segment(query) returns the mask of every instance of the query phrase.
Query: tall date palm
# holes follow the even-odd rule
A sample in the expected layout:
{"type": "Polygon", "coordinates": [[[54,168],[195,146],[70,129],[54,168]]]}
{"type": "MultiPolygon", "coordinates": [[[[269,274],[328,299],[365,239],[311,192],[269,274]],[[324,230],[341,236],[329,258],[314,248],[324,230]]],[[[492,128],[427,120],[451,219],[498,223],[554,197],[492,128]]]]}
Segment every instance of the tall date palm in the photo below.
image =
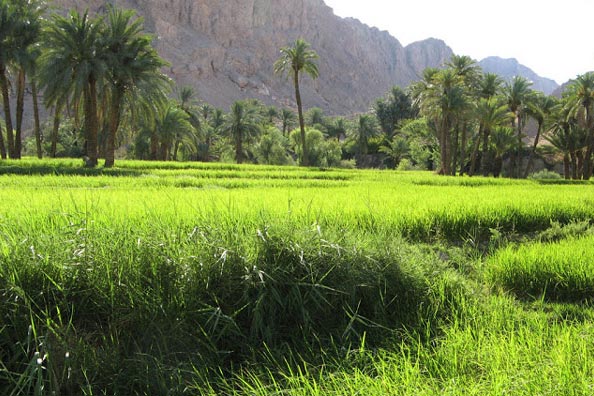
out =
{"type": "Polygon", "coordinates": [[[102,39],[103,31],[102,19],[89,17],[87,13],[81,14],[76,11],[71,11],[69,17],[57,15],[52,15],[52,22],[43,33],[43,46],[45,50],[40,59],[40,86],[44,91],[46,102],[50,104],[66,103],[68,97],[73,96],[75,101],[83,97],[84,123],[84,128],[86,136],[86,166],[95,167],[98,163],[98,88],[105,75],[107,67],[104,44],[102,39]]]}
{"type": "Polygon", "coordinates": [[[260,131],[260,122],[259,115],[256,108],[243,101],[236,101],[231,107],[230,111],[225,118],[225,122],[222,126],[221,132],[226,134],[233,138],[235,150],[235,158],[237,163],[241,164],[245,158],[243,145],[248,138],[256,134],[260,131]]]}
{"type": "Polygon", "coordinates": [[[108,114],[108,131],[105,158],[105,167],[113,167],[115,158],[115,144],[117,132],[121,121],[122,110],[126,97],[128,97],[128,103],[133,104],[139,101],[134,96],[149,97],[156,103],[166,103],[169,87],[169,79],[159,71],[166,63],[158,55],[151,44],[152,37],[143,33],[143,20],[139,18],[134,20],[134,12],[130,10],[124,10],[111,8],[108,13],[105,33],[103,38],[104,42],[107,71],[106,75],[110,93],[110,104],[108,114]]]}
{"type": "Polygon", "coordinates": [[[308,159],[306,141],[305,128],[299,82],[300,73],[304,72],[309,75],[314,79],[318,77],[319,73],[317,65],[315,61],[319,58],[316,52],[310,49],[310,44],[302,39],[297,39],[292,47],[285,47],[280,50],[281,54],[280,58],[274,63],[274,72],[281,75],[285,73],[293,77],[294,86],[300,127],[302,150],[302,166],[308,166],[308,159]]]}

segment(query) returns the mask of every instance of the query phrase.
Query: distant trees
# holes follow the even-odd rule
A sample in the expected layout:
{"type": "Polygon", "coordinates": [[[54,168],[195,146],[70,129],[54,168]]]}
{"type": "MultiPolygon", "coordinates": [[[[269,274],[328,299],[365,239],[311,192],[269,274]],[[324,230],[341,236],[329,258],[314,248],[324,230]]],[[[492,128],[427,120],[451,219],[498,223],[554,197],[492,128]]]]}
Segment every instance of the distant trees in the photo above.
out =
{"type": "Polygon", "coordinates": [[[280,56],[273,65],[274,73],[291,77],[295,93],[296,109],[277,108],[253,99],[234,102],[227,112],[200,100],[199,93],[188,87],[172,92],[172,83],[160,70],[166,65],[152,46],[152,37],[144,33],[143,20],[130,11],[109,7],[94,17],[72,11],[69,16],[52,15],[44,20],[43,0],[0,0],[0,90],[5,128],[0,130],[0,157],[21,158],[25,87],[28,82],[34,98],[35,140],[27,140],[27,155],[87,155],[87,166],[96,166],[100,158],[105,158],[105,167],[114,166],[116,156],[158,160],[224,161],[322,166],[396,167],[404,158],[408,168],[431,169],[445,175],[485,175],[527,177],[543,159],[562,161],[565,178],[590,179],[594,170],[594,73],[586,73],[572,81],[560,100],[535,92],[526,78],[516,77],[505,83],[495,74],[483,73],[471,57],[454,55],[442,67],[425,69],[422,78],[406,89],[393,87],[382,97],[373,102],[369,111],[344,117],[335,117],[324,113],[325,109],[313,107],[304,114],[300,86],[303,74],[318,78],[317,53],[302,38],[280,50],[280,56]],[[36,101],[38,88],[43,95],[45,105],[53,110],[53,123],[45,126],[47,139],[43,142],[36,101]],[[10,103],[14,92],[17,105],[10,103]]]}
{"type": "MultiPolygon", "coordinates": [[[[21,158],[21,152],[25,86],[27,75],[33,78],[35,71],[35,62],[38,55],[38,50],[36,46],[41,28],[41,16],[43,11],[42,2],[35,0],[24,2],[17,0],[0,0],[0,88],[2,95],[3,106],[6,129],[6,143],[0,128],[0,154],[2,158],[21,158]],[[13,120],[9,93],[11,86],[9,75],[11,68],[16,78],[15,84],[16,90],[16,130],[13,120]]],[[[33,80],[32,90],[37,90],[33,80]]]]}
{"type": "Polygon", "coordinates": [[[151,44],[152,38],[143,33],[142,19],[134,19],[134,12],[110,8],[106,17],[100,16],[92,18],[88,15],[72,11],[68,18],[53,14],[51,22],[44,31],[43,40],[44,51],[41,57],[39,71],[40,85],[44,92],[47,103],[55,106],[57,111],[68,101],[77,103],[82,99],[84,112],[85,152],[88,158],[87,166],[93,167],[98,164],[99,148],[99,131],[105,124],[105,166],[110,167],[114,165],[117,132],[120,126],[124,107],[137,107],[145,113],[154,114],[166,103],[166,96],[170,90],[168,79],[159,71],[166,63],[158,56],[151,44]]]}

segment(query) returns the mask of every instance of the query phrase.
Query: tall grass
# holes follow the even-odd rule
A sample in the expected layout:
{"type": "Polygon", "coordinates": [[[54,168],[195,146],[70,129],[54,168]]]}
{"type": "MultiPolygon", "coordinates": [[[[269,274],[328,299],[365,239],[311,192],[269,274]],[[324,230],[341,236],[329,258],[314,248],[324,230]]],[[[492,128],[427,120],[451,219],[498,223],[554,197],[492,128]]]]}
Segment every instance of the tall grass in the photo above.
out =
{"type": "Polygon", "coordinates": [[[572,238],[550,243],[536,243],[515,247],[509,247],[498,252],[488,261],[489,277],[492,282],[521,297],[542,298],[554,301],[575,301],[592,300],[594,296],[594,237],[588,236],[581,238],[572,238]]]}
{"type": "Polygon", "coordinates": [[[266,394],[320,395],[367,394],[590,394],[594,384],[592,335],[589,282],[590,220],[594,214],[591,184],[545,185],[532,181],[436,177],[426,173],[411,173],[242,166],[233,165],[120,162],[116,170],[85,171],[77,160],[0,162],[0,393],[5,394],[165,395],[266,394]],[[534,239],[551,242],[513,247],[505,242],[534,239]],[[536,260],[548,253],[557,260],[551,268],[536,260]],[[540,300],[515,299],[527,292],[540,300]],[[585,235],[582,239],[566,239],[573,234],[585,235]],[[493,285],[514,293],[500,293],[493,285]]]}

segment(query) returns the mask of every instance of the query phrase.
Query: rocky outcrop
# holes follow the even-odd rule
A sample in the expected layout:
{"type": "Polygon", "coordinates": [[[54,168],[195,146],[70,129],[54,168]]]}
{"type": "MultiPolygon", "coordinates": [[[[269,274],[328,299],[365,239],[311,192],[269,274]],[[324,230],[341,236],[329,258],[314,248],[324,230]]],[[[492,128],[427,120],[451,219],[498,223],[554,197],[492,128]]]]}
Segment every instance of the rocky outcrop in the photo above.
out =
{"type": "Polygon", "coordinates": [[[304,78],[302,91],[305,107],[317,106],[332,114],[347,114],[367,110],[372,102],[386,92],[394,85],[406,86],[420,76],[424,67],[440,65],[453,54],[443,41],[431,39],[404,46],[386,32],[365,25],[355,19],[338,17],[321,0],[91,0],[55,0],[53,5],[62,10],[70,8],[99,10],[109,3],[122,7],[135,9],[144,17],[146,29],[157,36],[155,43],[159,52],[171,65],[166,72],[181,85],[190,85],[196,88],[201,98],[216,106],[226,109],[233,101],[243,98],[257,98],[269,104],[292,106],[294,101],[291,82],[274,75],[273,64],[279,55],[279,49],[300,37],[311,43],[312,47],[320,56],[319,63],[320,77],[315,81],[304,78]]]}
{"type": "Polygon", "coordinates": [[[498,57],[488,57],[479,62],[479,64],[485,72],[495,73],[507,81],[511,80],[515,76],[520,76],[524,77],[533,83],[532,88],[548,95],[552,94],[559,86],[556,82],[550,79],[541,77],[529,68],[521,64],[515,59],[505,59],[498,57]]]}

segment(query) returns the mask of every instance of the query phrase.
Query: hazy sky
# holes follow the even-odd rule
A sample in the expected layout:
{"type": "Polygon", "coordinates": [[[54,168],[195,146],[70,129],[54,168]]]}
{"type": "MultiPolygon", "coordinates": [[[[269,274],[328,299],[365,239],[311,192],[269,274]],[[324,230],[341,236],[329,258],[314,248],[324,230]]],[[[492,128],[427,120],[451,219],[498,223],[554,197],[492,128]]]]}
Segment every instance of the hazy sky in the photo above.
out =
{"type": "Polygon", "coordinates": [[[459,55],[468,55],[477,60],[490,56],[499,56],[505,58],[515,58],[541,76],[551,78],[561,83],[589,71],[594,71],[594,0],[498,0],[492,1],[470,0],[325,0],[326,4],[334,9],[335,14],[344,17],[354,17],[369,25],[388,31],[404,45],[431,37],[442,39],[459,55]]]}

